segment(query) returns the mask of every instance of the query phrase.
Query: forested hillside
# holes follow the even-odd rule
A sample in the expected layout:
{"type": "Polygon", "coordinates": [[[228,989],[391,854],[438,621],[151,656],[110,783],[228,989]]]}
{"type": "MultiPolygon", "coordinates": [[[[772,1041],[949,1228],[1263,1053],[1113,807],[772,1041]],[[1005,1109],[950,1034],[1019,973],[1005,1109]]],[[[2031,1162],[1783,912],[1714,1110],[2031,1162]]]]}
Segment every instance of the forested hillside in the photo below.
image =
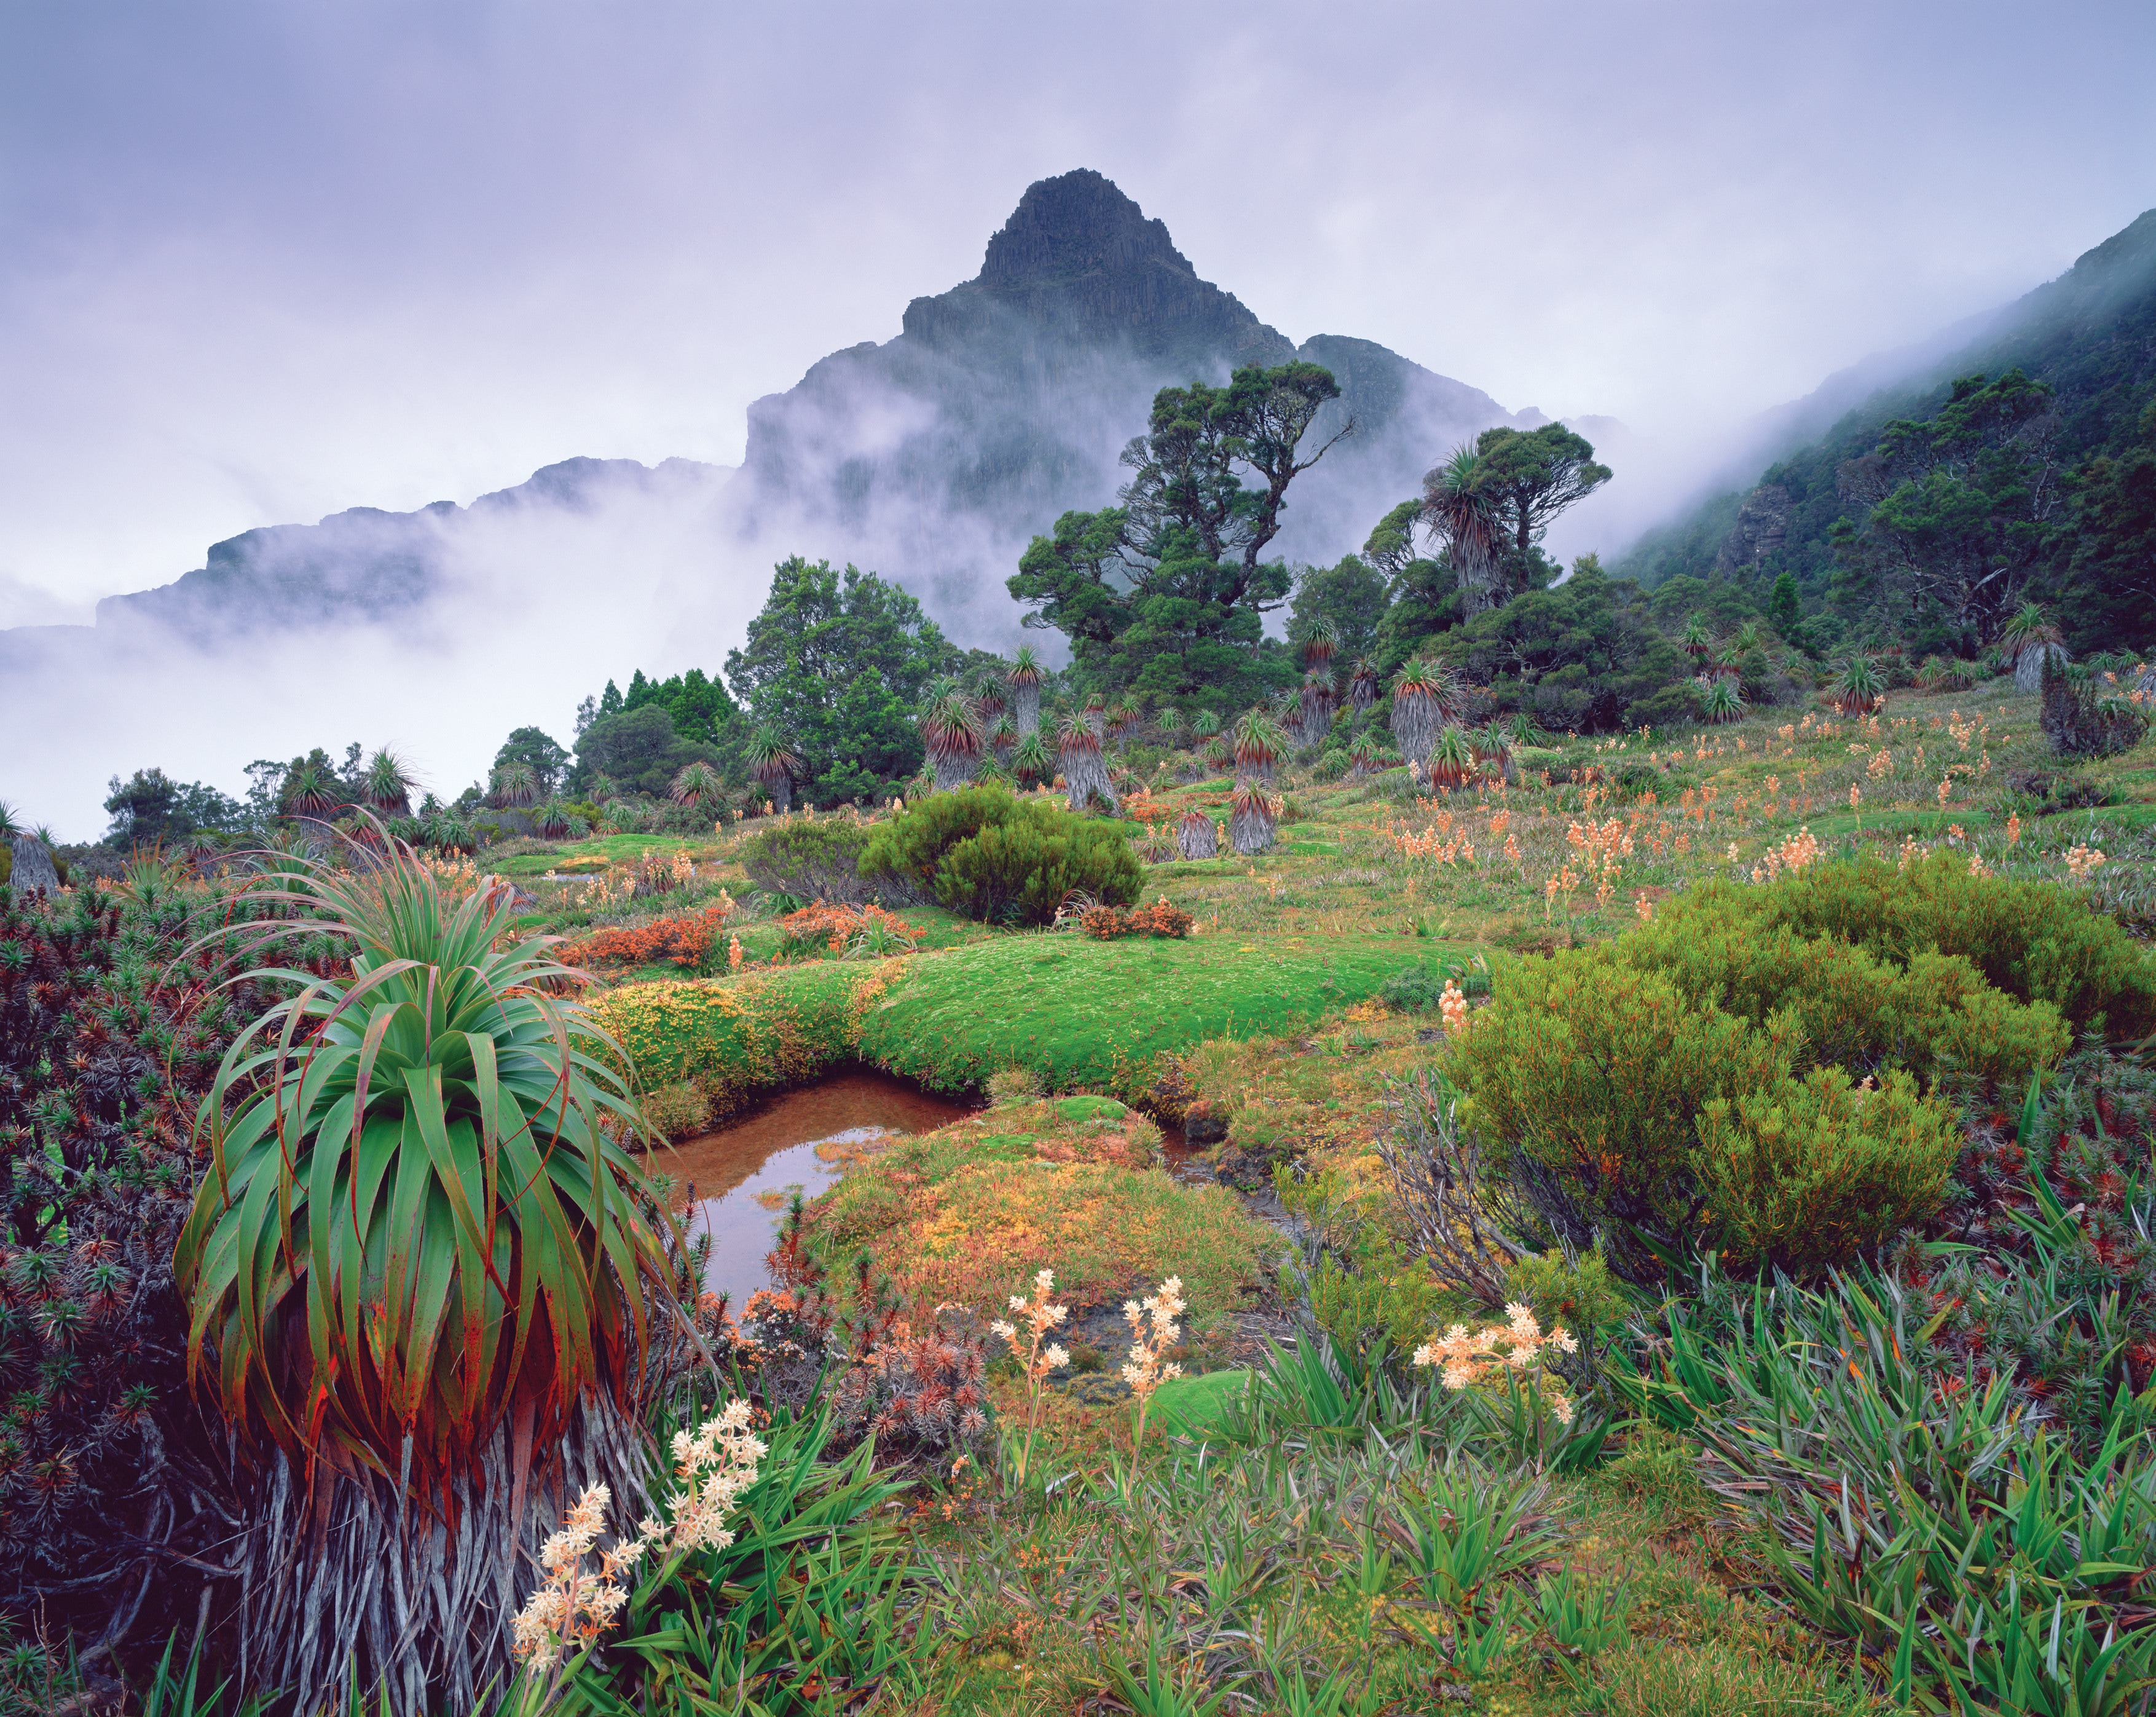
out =
{"type": "Polygon", "coordinates": [[[1649,587],[1680,575],[1753,586],[1762,604],[1779,573],[1791,573],[1819,643],[1972,651],[1992,641],[1999,625],[2027,599],[2051,604],[2074,650],[2140,646],[2156,634],[2156,211],[2148,212],[1996,320],[1979,339],[1898,388],[1882,390],[1824,435],[1773,465],[1748,494],[1726,494],[1640,542],[1617,570],[1649,587]]]}

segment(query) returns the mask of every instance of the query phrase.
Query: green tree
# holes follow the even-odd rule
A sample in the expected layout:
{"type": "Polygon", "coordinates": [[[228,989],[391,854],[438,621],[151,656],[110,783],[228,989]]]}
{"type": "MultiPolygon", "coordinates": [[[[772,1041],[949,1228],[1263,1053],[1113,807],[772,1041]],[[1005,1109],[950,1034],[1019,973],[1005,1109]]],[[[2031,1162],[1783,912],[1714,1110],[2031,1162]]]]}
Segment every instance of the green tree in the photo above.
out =
{"type": "MultiPolygon", "coordinates": [[[[896,583],[850,566],[838,573],[828,563],[792,557],[777,566],[767,604],[748,627],[744,645],[728,655],[725,676],[752,723],[768,727],[802,758],[799,774],[819,802],[831,803],[870,795],[885,782],[902,778],[920,764],[918,735],[898,735],[933,676],[959,666],[959,655],[915,599],[896,583]]],[[[730,752],[746,738],[745,727],[726,741],[730,752]]]]}
{"type": "Polygon", "coordinates": [[[572,761],[571,755],[543,731],[531,725],[514,729],[497,752],[492,767],[496,769],[511,762],[530,764],[536,779],[538,796],[545,797],[562,783],[572,761]]]}
{"type": "Polygon", "coordinates": [[[1388,580],[1377,568],[1359,556],[1348,555],[1330,568],[1305,568],[1297,578],[1290,611],[1290,635],[1300,638],[1317,619],[1329,622],[1335,633],[1338,654],[1350,661],[1370,653],[1389,604],[1388,580]]]}
{"type": "Polygon", "coordinates": [[[1613,479],[1610,468],[1595,462],[1592,444],[1559,422],[1528,431],[1501,427],[1485,430],[1477,438],[1471,473],[1463,479],[1467,491],[1486,508],[1506,539],[1506,548],[1496,568],[1495,599],[1501,601],[1542,581],[1537,575],[1543,564],[1537,550],[1549,525],[1562,512],[1613,479]]]}
{"type": "Polygon", "coordinates": [[[240,803],[207,784],[178,782],[167,776],[160,768],[136,770],[125,783],[113,776],[103,808],[113,819],[105,842],[118,850],[181,840],[203,830],[234,831],[247,825],[246,810],[240,803]]]}
{"type": "Polygon", "coordinates": [[[1267,665],[1262,618],[1286,598],[1291,581],[1286,566],[1262,558],[1276,533],[1288,486],[1354,427],[1352,421],[1306,455],[1301,445],[1319,410],[1340,393],[1329,371],[1300,361],[1267,368],[1246,365],[1220,388],[1200,383],[1158,391],[1144,433],[1122,455],[1132,476],[1112,508],[1060,517],[1050,537],[1035,537],[1007,585],[1014,599],[1033,606],[1024,624],[1065,632],[1078,666],[1095,682],[1181,702],[1209,692],[1215,702],[1240,702],[1294,676],[1294,664],[1276,648],[1267,665]]]}
{"type": "Polygon", "coordinates": [[[1434,651],[1438,659],[1486,685],[1499,709],[1526,709],[1549,730],[1590,732],[1649,723],[1658,727],[1691,717],[1695,706],[1681,653],[1654,625],[1636,584],[1609,577],[1594,555],[1580,557],[1563,584],[1523,593],[1503,606],[1478,613],[1443,635],[1434,651]]]}
{"type": "Polygon", "coordinates": [[[1872,451],[1843,465],[1837,478],[1844,496],[1867,508],[1862,526],[1839,525],[1828,536],[1840,565],[1830,594],[1846,611],[1858,612],[1867,602],[1881,604],[1888,619],[1918,645],[1943,633],[1966,651],[1989,640],[2020,599],[2051,542],[2061,496],[2055,472],[2057,416],[2051,388],[2016,368],[1989,383],[1981,374],[1956,379],[1946,404],[1930,419],[1897,419],[1885,425],[1872,451]]]}
{"type": "Polygon", "coordinates": [[[604,774],[620,789],[660,797],[667,795],[675,774],[692,762],[723,763],[716,746],[689,741],[679,733],[665,707],[648,702],[634,711],[598,717],[578,740],[577,779],[586,782],[596,774],[604,774]]]}
{"type": "Polygon", "coordinates": [[[2076,501],[2066,573],[2059,594],[2061,611],[2068,619],[2068,641],[2077,653],[2144,645],[2156,631],[2156,398],[2140,414],[2138,428],[2143,445],[2093,460],[2084,471],[2076,501]]]}
{"type": "Polygon", "coordinates": [[[1789,646],[1812,654],[1815,649],[1810,629],[1804,625],[1798,587],[1793,574],[1785,569],[1778,573],[1767,604],[1766,617],[1779,637],[1789,646]]]}
{"type": "Polygon", "coordinates": [[[814,779],[809,790],[818,804],[827,805],[875,798],[889,782],[909,779],[921,769],[924,756],[923,741],[906,704],[884,683],[880,671],[872,668],[848,680],[839,697],[829,727],[830,762],[814,779]]]}

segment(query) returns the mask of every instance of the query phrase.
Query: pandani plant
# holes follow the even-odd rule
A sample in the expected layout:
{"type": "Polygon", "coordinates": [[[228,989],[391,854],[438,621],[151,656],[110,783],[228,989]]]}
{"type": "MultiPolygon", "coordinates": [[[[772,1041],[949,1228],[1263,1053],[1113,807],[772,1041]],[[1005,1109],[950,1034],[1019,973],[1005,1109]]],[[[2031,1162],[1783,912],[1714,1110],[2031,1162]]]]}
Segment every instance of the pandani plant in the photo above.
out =
{"type": "Polygon", "coordinates": [[[1742,720],[1747,712],[1747,704],[1738,681],[1733,678],[1717,676],[1705,688],[1701,696],[1702,717],[1706,722],[1720,724],[1742,720]]]}
{"type": "Polygon", "coordinates": [[[669,794],[675,803],[685,805],[716,805],[725,795],[726,787],[719,771],[707,761],[695,760],[683,766],[672,778],[669,794]]]}
{"type": "Polygon", "coordinates": [[[1136,728],[1142,720],[1142,712],[1134,699],[1125,697],[1111,702],[1104,712],[1107,733],[1118,738],[1124,737],[1136,728]]]}
{"type": "Polygon", "coordinates": [[[767,725],[759,725],[751,734],[747,748],[747,760],[751,775],[758,782],[775,810],[783,813],[790,809],[793,772],[800,767],[800,758],[782,741],[773,728],[767,725]]]}
{"type": "Polygon", "coordinates": [[[1306,671],[1330,672],[1330,666],[1338,647],[1338,630],[1329,619],[1322,615],[1312,618],[1301,630],[1301,650],[1306,671]]]}
{"type": "Polygon", "coordinates": [[[1379,675],[1375,663],[1368,658],[1358,658],[1349,669],[1348,688],[1349,702],[1358,714],[1374,706],[1379,695],[1379,675]]]}
{"type": "Polygon", "coordinates": [[[1866,716],[1876,711],[1884,702],[1885,682],[1875,662],[1869,655],[1852,654],[1833,686],[1833,700],[1837,709],[1845,716],[1866,716]]]}
{"type": "Polygon", "coordinates": [[[1449,723],[1442,727],[1431,744],[1427,763],[1431,785],[1447,789],[1465,785],[1476,775],[1475,748],[1466,730],[1455,724],[1449,723]]]}
{"type": "Polygon", "coordinates": [[[1440,729],[1455,720],[1457,696],[1456,681],[1447,669],[1421,659],[1410,659],[1395,675],[1392,688],[1391,727],[1404,758],[1419,765],[1426,765],[1440,729]]]}
{"type": "Polygon", "coordinates": [[[1272,781],[1276,767],[1287,753],[1288,741],[1286,733],[1270,714],[1260,708],[1248,711],[1235,724],[1233,738],[1233,756],[1238,775],[1267,783],[1272,781]]]}
{"type": "Polygon", "coordinates": [[[1102,757],[1101,737],[1087,712],[1066,713],[1058,722],[1059,765],[1065,783],[1070,808],[1075,811],[1085,811],[1097,797],[1111,811],[1118,809],[1120,802],[1102,757]]]}
{"type": "Polygon", "coordinates": [[[1300,693],[1297,723],[1301,744],[1307,748],[1320,744],[1330,730],[1337,701],[1329,668],[1313,668],[1306,676],[1300,693]]]}
{"type": "Polygon", "coordinates": [[[1477,450],[1464,443],[1426,476],[1420,519],[1445,544],[1470,611],[1492,605],[1496,598],[1497,568],[1503,549],[1503,529],[1491,500],[1480,485],[1484,470],[1477,450]]]}
{"type": "Polygon", "coordinates": [[[991,725],[1006,709],[1007,671],[1000,663],[983,668],[976,676],[972,696],[974,705],[985,723],[991,725]]]}
{"type": "Polygon", "coordinates": [[[1712,653],[1713,639],[1712,628],[1703,614],[1694,613],[1689,619],[1681,638],[1681,647],[1691,660],[1696,669],[1701,668],[1712,653]]]}
{"type": "Polygon", "coordinates": [[[1222,725],[1219,714],[1209,709],[1204,709],[1197,712],[1191,721],[1191,731],[1200,739],[1209,739],[1220,733],[1222,725]]]}
{"type": "Polygon", "coordinates": [[[1040,727],[1041,688],[1045,675],[1037,653],[1031,645],[1022,645],[1016,650],[1005,677],[1011,692],[1011,704],[1021,736],[1035,732],[1040,727]]]}
{"type": "Polygon", "coordinates": [[[385,817],[408,815],[411,793],[418,780],[404,761],[385,747],[374,751],[362,772],[359,797],[369,809],[385,817]]]}
{"type": "Polygon", "coordinates": [[[585,820],[565,800],[555,794],[529,809],[528,815],[535,833],[546,839],[579,838],[589,830],[585,820]]]}
{"type": "Polygon", "coordinates": [[[1050,754],[1038,727],[1024,734],[1012,751],[1008,764],[1014,781],[1029,789],[1050,781],[1057,772],[1055,758],[1050,754]]]}
{"type": "Polygon", "coordinates": [[[934,683],[923,706],[919,727],[932,769],[934,790],[943,791],[962,786],[973,776],[984,748],[984,732],[980,712],[954,681],[947,676],[934,683]]]}
{"type": "Polygon", "coordinates": [[[1218,855],[1217,831],[1214,821],[1203,809],[1190,807],[1184,811],[1178,821],[1176,832],[1177,847],[1181,857],[1187,860],[1213,857],[1218,855]]]}
{"type": "Polygon", "coordinates": [[[998,715],[987,733],[988,743],[996,759],[1009,767],[1011,754],[1020,739],[1019,727],[1010,715],[1006,712],[998,715]]]}
{"type": "Polygon", "coordinates": [[[1276,823],[1284,803],[1256,782],[1239,781],[1230,800],[1229,824],[1229,840],[1236,852],[1247,857],[1265,850],[1274,843],[1276,823]]]}
{"type": "Polygon", "coordinates": [[[1995,645],[2013,669],[2017,692],[2040,690],[2041,671],[2046,660],[2055,653],[2063,655],[2063,634],[2044,604],[2027,600],[2000,628],[1995,645]]]}
{"type": "Polygon", "coordinates": [[[349,796],[341,781],[326,765],[308,759],[292,768],[285,775],[280,794],[280,810],[285,815],[311,821],[325,822],[332,813],[347,803],[349,796]]]}
{"type": "Polygon", "coordinates": [[[500,764],[492,773],[488,803],[498,809],[521,809],[536,803],[541,795],[541,783],[536,769],[528,762],[518,760],[500,764]]]}
{"type": "Polygon", "coordinates": [[[234,979],[287,991],[231,1044],[201,1105],[194,1134],[206,1170],[174,1254],[175,1282],[189,1309],[187,1365],[234,1428],[245,1508],[231,1547],[242,1691],[281,1689],[296,1713],[341,1709],[347,1684],[381,1689],[400,1714],[467,1709],[510,1667],[510,1623],[533,1581],[531,1553],[577,1486],[598,1481],[639,1499],[646,1463],[637,1426],[658,1309],[670,1303],[681,1239],[625,1144],[648,1136],[615,1046],[565,992],[578,975],[554,960],[551,938],[512,937],[513,891],[495,878],[458,892],[395,842],[363,873],[300,859],[250,885],[249,899],[283,915],[246,928],[242,960],[259,960],[287,939],[328,937],[350,956],[328,976],[264,962],[234,979]]]}

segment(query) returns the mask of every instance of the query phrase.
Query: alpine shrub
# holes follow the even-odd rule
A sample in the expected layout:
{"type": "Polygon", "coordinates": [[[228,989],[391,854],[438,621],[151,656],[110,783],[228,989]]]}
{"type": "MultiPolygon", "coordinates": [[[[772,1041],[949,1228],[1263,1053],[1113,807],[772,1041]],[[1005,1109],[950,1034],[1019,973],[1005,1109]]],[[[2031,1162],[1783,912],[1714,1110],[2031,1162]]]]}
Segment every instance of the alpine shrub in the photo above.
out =
{"type": "Polygon", "coordinates": [[[1631,965],[1609,948],[1592,948],[1543,961],[1507,962],[1493,1002],[1453,1040],[1450,1071],[1469,1095],[1471,1119],[1508,1150],[1527,1192],[1563,1238],[1581,1247],[1614,1226],[1612,1266],[1640,1280],[1652,1277],[1654,1267],[1620,1231],[1631,1228],[1671,1244],[1693,1230],[1700,1207],[1690,1171],[1697,1118],[1706,1103],[1782,1085],[1804,1043],[1792,1015],[1778,1011],[1760,1026],[1691,1002],[1666,974],[1631,965]]]}
{"type": "Polygon", "coordinates": [[[1006,825],[986,827],[948,851],[936,876],[935,897],[945,908],[984,923],[1046,925],[1074,895],[1086,895],[1105,906],[1128,906],[1142,890],[1142,872],[1127,841],[1112,825],[1086,820],[1053,806],[1028,807],[1024,819],[1006,825]]]}
{"type": "Polygon", "coordinates": [[[859,903],[874,899],[877,890],[863,876],[860,861],[871,839],[871,826],[850,815],[788,819],[778,821],[748,839],[739,856],[752,881],[764,892],[788,895],[799,900],[859,903]]]}
{"type": "Polygon", "coordinates": [[[1668,902],[1657,916],[1676,924],[1697,911],[1734,908],[1765,923],[1853,943],[1882,959],[1904,963],[1925,948],[1969,959],[1989,983],[2025,1001],[2049,1001],[2080,1031],[2095,1030],[2098,1019],[2112,1035],[2142,1036],[2156,1028],[2156,959],[2114,921],[2093,912],[2076,894],[2048,883],[1972,876],[1960,856],[1942,850],[1902,869],[1875,856],[1816,866],[1761,887],[1709,883],[1668,902]]]}
{"type": "Polygon", "coordinates": [[[1889,1072],[1876,1088],[1855,1083],[1840,1067],[1819,1067],[1802,1078],[1707,1103],[1697,1119],[1698,1144],[1691,1164],[1725,1252],[1747,1267],[1769,1264],[1798,1275],[1843,1264],[1938,1210],[1961,1141],[1953,1118],[1905,1072],[1889,1072]]]}
{"type": "Polygon", "coordinates": [[[2071,1034],[2051,1001],[2020,1002],[1992,986],[1974,964],[1963,955],[1921,949],[1902,964],[1830,935],[1804,936],[1794,927],[1748,912],[1742,893],[1698,891],[1705,898],[1682,902],[1626,934],[1619,946],[1629,963],[1668,974],[1693,1005],[1715,1007],[1760,1025],[1776,1010],[1789,1010],[1804,1031],[1808,1060],[1875,1072],[1890,1066],[1907,1068],[1930,1086],[1948,1074],[1980,1087],[2025,1084],[2031,1072],[2056,1062],[2069,1046],[2071,1034]]]}
{"type": "Polygon", "coordinates": [[[1126,906],[1137,900],[1143,882],[1142,870],[1117,825],[1081,817],[1045,800],[1021,800],[992,784],[933,795],[877,830],[859,864],[865,877],[883,878],[957,912],[989,923],[1047,924],[1073,894],[1084,893],[1098,903],[1126,906]]]}

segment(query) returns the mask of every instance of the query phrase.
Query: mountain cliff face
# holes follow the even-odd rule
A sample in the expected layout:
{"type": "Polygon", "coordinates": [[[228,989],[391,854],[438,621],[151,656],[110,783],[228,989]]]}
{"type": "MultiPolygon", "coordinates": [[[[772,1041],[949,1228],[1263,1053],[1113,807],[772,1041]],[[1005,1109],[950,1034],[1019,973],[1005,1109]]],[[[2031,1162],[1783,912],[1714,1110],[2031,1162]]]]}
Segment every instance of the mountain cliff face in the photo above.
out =
{"type": "Polygon", "coordinates": [[[978,275],[942,294],[912,301],[896,339],[855,347],[818,362],[793,389],[752,405],[742,476],[727,501],[743,534],[796,539],[816,553],[866,555],[887,571],[945,585],[952,596],[1009,573],[1023,543],[1065,510],[1106,505],[1119,484],[1116,455],[1144,427],[1152,394],[1164,384],[1223,380],[1235,366],[1303,358],[1326,365],[1341,383],[1344,398],[1316,428],[1324,434],[1352,413],[1358,431],[1296,485],[1282,553],[1327,560],[1356,546],[1386,508],[1416,489],[1422,473],[1456,442],[1491,424],[1518,422],[1487,395],[1365,340],[1320,334],[1298,346],[1194,270],[1164,228],[1100,173],[1080,170],[1034,183],[988,246],[978,275]]]}
{"type": "MultiPolygon", "coordinates": [[[[742,472],[674,459],[650,469],[632,461],[572,458],[463,508],[444,501],[407,514],[357,507],[311,525],[270,526],[213,546],[203,566],[162,587],[100,602],[99,632],[168,630],[194,641],[366,624],[400,624],[490,568],[490,589],[515,583],[502,569],[535,555],[552,522],[580,543],[594,539],[594,517],[619,525],[623,561],[665,544],[673,603],[731,609],[787,553],[856,562],[906,581],[965,642],[1014,640],[1018,615],[1002,589],[1026,542],[1066,510],[1108,505],[1122,480],[1116,456],[1143,426],[1158,388],[1301,357],[1332,369],[1344,393],[1315,426],[1326,437],[1352,414],[1358,431],[1296,482],[1276,550],[1285,558],[1328,562],[1360,544],[1370,528],[1455,444],[1494,424],[1532,427],[1541,414],[1509,414],[1491,397],[1364,339],[1319,334],[1298,345],[1198,273],[1163,226],[1097,172],[1077,171],[1033,184],[990,240],[975,278],[907,305],[899,337],[840,350],[815,363],[794,388],[752,404],[742,472]]],[[[31,647],[41,628],[0,634],[0,657],[31,647]]]]}

